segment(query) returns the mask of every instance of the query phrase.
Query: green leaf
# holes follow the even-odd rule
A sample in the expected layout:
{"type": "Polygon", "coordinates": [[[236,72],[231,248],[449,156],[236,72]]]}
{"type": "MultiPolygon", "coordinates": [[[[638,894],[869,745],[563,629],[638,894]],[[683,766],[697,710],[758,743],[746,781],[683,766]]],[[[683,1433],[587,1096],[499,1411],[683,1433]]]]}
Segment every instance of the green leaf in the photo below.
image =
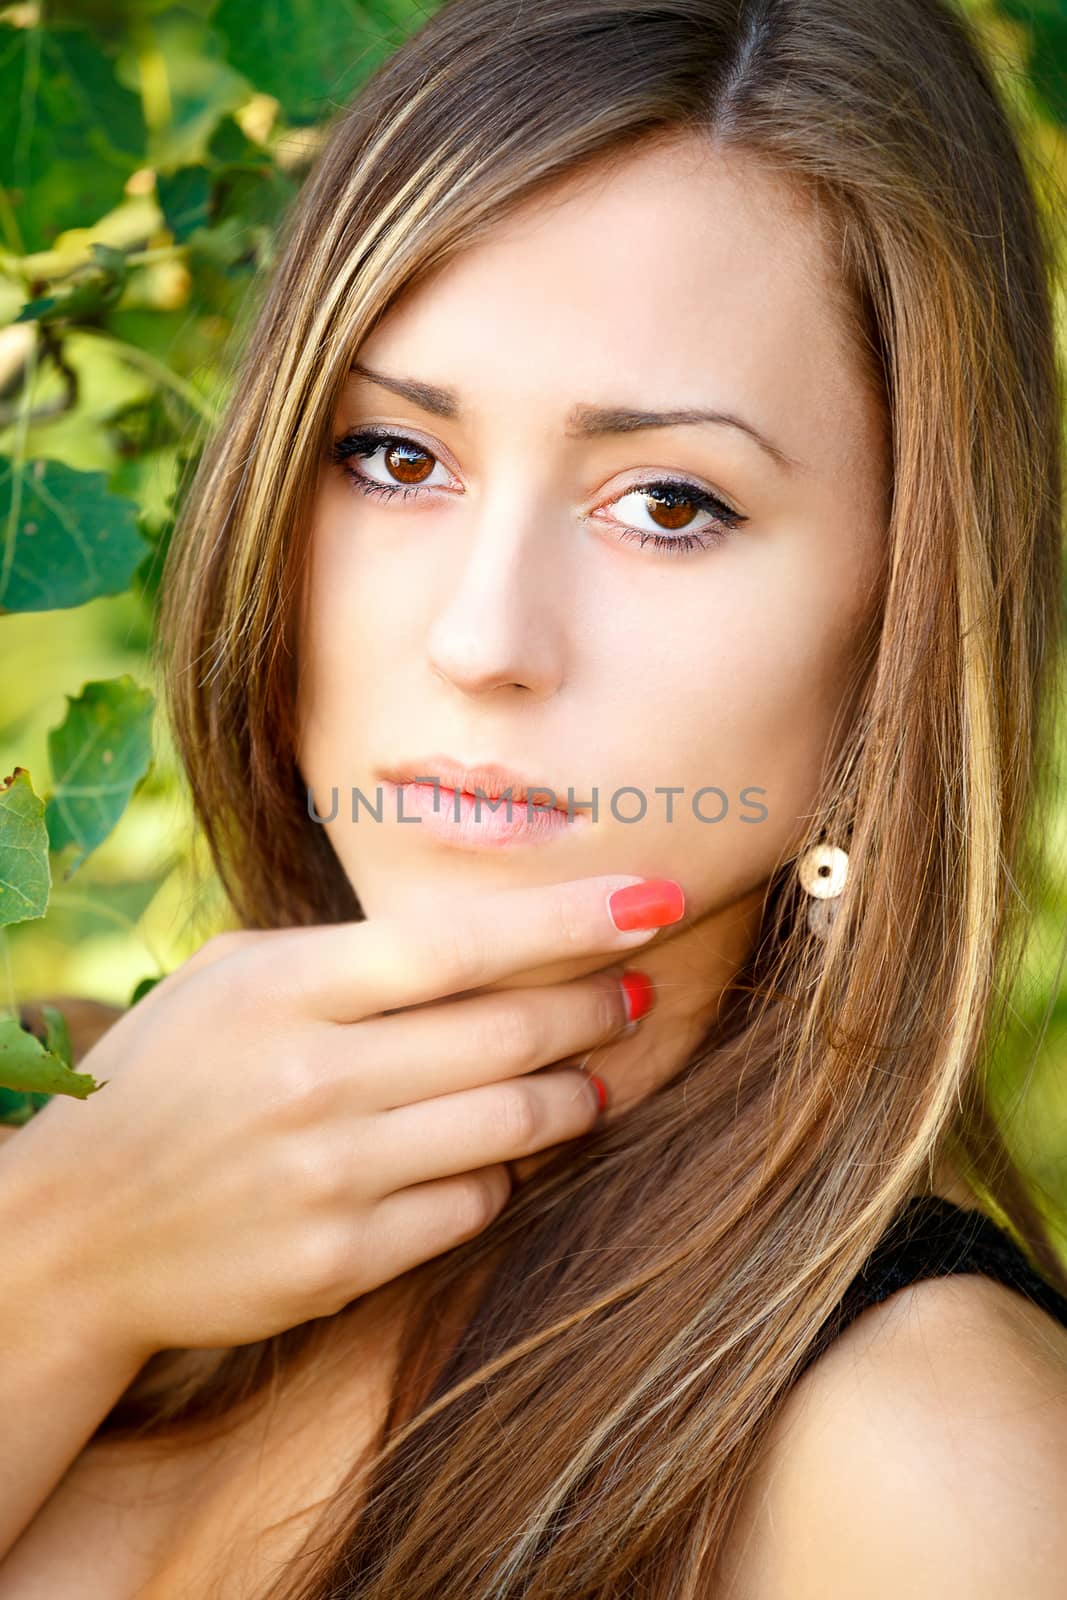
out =
{"type": "MultiPolygon", "coordinates": [[[[166,495],[157,526],[147,532],[153,546],[136,571],[132,586],[150,608],[155,608],[165,565],[181,502],[190,482],[191,472],[199,459],[203,446],[202,438],[196,448],[179,450],[173,462],[171,487],[166,495]]],[[[142,502],[148,497],[142,492],[142,502]]],[[[146,521],[142,516],[142,530],[146,521]]]]}
{"type": "Polygon", "coordinates": [[[154,546],[137,568],[132,581],[133,587],[147,606],[154,609],[158,602],[159,592],[175,523],[170,519],[164,524],[155,541],[154,546]]]}
{"type": "MultiPolygon", "coordinates": [[[[50,22],[58,20],[81,22],[103,32],[127,32],[143,19],[170,8],[175,0],[48,0],[48,14],[50,22]]],[[[182,0],[183,10],[208,14],[214,0],[182,0]]]]}
{"type": "MultiPolygon", "coordinates": [[[[111,1080],[96,1081],[92,1075],[74,1072],[65,1060],[12,1017],[0,1017],[0,1086],[18,1096],[64,1094],[83,1100],[111,1080]]],[[[26,1107],[5,1097],[0,1102],[0,1121],[26,1121],[36,1107],[26,1107]]],[[[54,1027],[48,1030],[50,1039],[58,1036],[54,1027]]]]}
{"type": "Polygon", "coordinates": [[[53,323],[62,320],[82,320],[98,315],[115,303],[120,297],[127,278],[126,253],[95,240],[90,247],[96,260],[75,273],[52,293],[29,301],[14,320],[18,322],[33,321],[53,323]]]}
{"type": "Polygon", "coordinates": [[[1001,16],[1024,27],[1028,31],[1027,70],[1033,87],[1045,113],[1061,122],[1067,122],[1067,0],[996,0],[995,11],[1001,16]]]}
{"type": "Polygon", "coordinates": [[[150,128],[146,152],[147,164],[162,173],[201,162],[222,117],[251,99],[252,86],[225,57],[223,41],[203,21],[182,9],[171,7],[125,38],[118,60],[117,75],[128,87],[149,91],[156,104],[156,114],[149,113],[150,128]]]}
{"type": "Polygon", "coordinates": [[[264,146],[251,139],[231,114],[222,119],[209,144],[207,154],[211,162],[227,165],[251,165],[257,167],[271,160],[270,154],[264,146]]]}
{"type": "Polygon", "coordinates": [[[235,215],[247,225],[261,224],[268,228],[275,227],[286,207],[295,196],[298,186],[288,174],[268,164],[253,167],[242,163],[223,167],[215,177],[212,211],[213,220],[221,222],[235,215]]]}
{"type": "Polygon", "coordinates": [[[137,937],[136,928],[167,876],[165,869],[156,873],[131,879],[114,881],[95,876],[80,890],[74,885],[50,897],[46,921],[41,929],[31,928],[25,936],[21,928],[13,930],[15,939],[40,932],[53,949],[82,950],[90,939],[120,931],[132,939],[137,937]]]}
{"type": "Polygon", "coordinates": [[[238,265],[252,267],[256,266],[256,252],[262,242],[260,230],[249,228],[239,217],[230,216],[214,227],[197,229],[190,237],[188,243],[190,264],[198,267],[204,263],[223,272],[229,272],[238,265]]]}
{"type": "Polygon", "coordinates": [[[50,1094],[44,1093],[21,1092],[0,1086],[0,1125],[21,1125],[32,1119],[38,1109],[52,1098],[50,1094]]]}
{"type": "Polygon", "coordinates": [[[163,980],[163,974],[153,976],[148,976],[140,980],[134,988],[128,1002],[128,1007],[132,1007],[157,984],[163,980]]]}
{"type": "Polygon", "coordinates": [[[117,81],[113,64],[97,37],[80,28],[15,27],[0,23],[0,186],[7,189],[25,252],[43,251],[61,231],[93,221],[123,201],[125,181],[144,161],[146,133],[139,97],[117,81]]]}
{"type": "Polygon", "coordinates": [[[0,613],[38,611],[75,606],[102,595],[125,592],[147,549],[138,531],[136,505],[108,491],[105,473],[81,473],[59,462],[37,460],[30,470],[16,477],[10,461],[0,460],[0,554],[3,528],[16,520],[17,526],[11,563],[5,578],[0,566],[0,613]]]}
{"type": "Polygon", "coordinates": [[[228,60],[259,91],[275,96],[293,124],[309,124],[328,116],[338,104],[346,102],[378,63],[427,15],[427,7],[412,0],[378,0],[372,5],[359,4],[357,0],[335,0],[325,7],[320,0],[220,0],[212,24],[228,41],[228,60]]]}
{"type": "Polygon", "coordinates": [[[18,765],[0,788],[0,927],[41,917],[46,912],[51,883],[44,801],[33,791],[29,772],[18,765]]]}
{"type": "Polygon", "coordinates": [[[1067,0],[996,0],[996,8],[1005,16],[1023,23],[1030,23],[1038,16],[1053,19],[1067,17],[1067,0]]]}
{"type": "Polygon", "coordinates": [[[151,728],[154,697],[127,674],[115,679],[86,683],[76,701],[68,698],[68,711],[62,725],[49,731],[48,744],[55,787],[48,798],[45,819],[53,852],[74,844],[79,852],[63,873],[68,879],[117,824],[136,785],[147,771],[152,759],[151,728]]]}
{"type": "Polygon", "coordinates": [[[42,1004],[42,1014],[45,1024],[46,1036],[45,1043],[48,1050],[59,1058],[69,1069],[72,1065],[73,1057],[68,1025],[61,1011],[56,1007],[49,1004],[42,1004]]]}
{"type": "Polygon", "coordinates": [[[157,179],[157,194],[166,224],[177,242],[184,242],[194,230],[208,223],[211,197],[211,174],[205,166],[197,165],[181,168],[170,174],[158,174],[157,179]]]}
{"type": "Polygon", "coordinates": [[[1067,123],[1067,8],[1063,8],[1059,16],[1035,16],[1031,18],[1033,44],[1029,70],[1036,90],[1048,112],[1061,123],[1067,123]]]}
{"type": "MultiPolygon", "coordinates": [[[[226,272],[269,264],[275,231],[298,186],[291,176],[262,159],[255,164],[240,162],[223,165],[209,174],[206,168],[188,170],[211,178],[210,194],[203,212],[197,213],[192,206],[183,214],[178,198],[165,196],[162,202],[169,224],[188,245],[190,264],[197,268],[204,262],[226,272]],[[199,214],[200,225],[192,225],[199,214]],[[175,207],[173,218],[168,206],[175,207]]],[[[195,193],[190,175],[190,189],[195,193]]]]}

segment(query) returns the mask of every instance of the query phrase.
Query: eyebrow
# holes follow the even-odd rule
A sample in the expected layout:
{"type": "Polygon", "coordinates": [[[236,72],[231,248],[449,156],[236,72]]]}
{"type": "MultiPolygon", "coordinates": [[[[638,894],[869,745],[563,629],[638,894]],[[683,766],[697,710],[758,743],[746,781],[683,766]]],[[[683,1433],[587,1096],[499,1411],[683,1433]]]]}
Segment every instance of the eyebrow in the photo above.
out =
{"type": "MultiPolygon", "coordinates": [[[[803,464],[783,450],[758,429],[737,415],[714,409],[685,407],[664,411],[619,407],[608,407],[577,403],[566,418],[565,436],[572,439],[583,439],[648,429],[705,423],[734,429],[748,436],[781,467],[787,470],[802,468],[803,464]]],[[[434,415],[454,420],[462,416],[460,398],[454,390],[414,379],[387,375],[369,368],[359,361],[353,361],[350,371],[401,396],[434,415]]]]}

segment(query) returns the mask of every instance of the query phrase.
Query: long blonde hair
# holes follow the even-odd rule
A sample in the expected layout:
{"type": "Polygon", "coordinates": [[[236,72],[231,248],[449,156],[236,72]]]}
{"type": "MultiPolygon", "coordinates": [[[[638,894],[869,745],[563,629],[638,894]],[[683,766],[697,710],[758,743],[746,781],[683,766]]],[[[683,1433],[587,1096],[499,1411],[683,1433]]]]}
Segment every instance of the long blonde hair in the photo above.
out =
{"type": "MultiPolygon", "coordinates": [[[[855,346],[884,403],[892,454],[884,608],[860,663],[854,718],[829,753],[808,836],[848,847],[849,890],[825,943],[808,932],[792,859],[779,863],[768,885],[760,939],[720,1018],[672,1078],[629,1112],[554,1155],[482,1234],[420,1268],[420,1307],[405,1343],[367,1499],[339,1492],[296,1574],[270,1592],[290,1600],[367,1596],[404,1600],[704,1595],[759,1446],[848,1285],[902,1204],[950,1149],[979,1201],[1012,1230],[1050,1281],[1067,1288],[1044,1218],[992,1117],[985,1079],[1041,884],[1036,825],[1046,793],[1063,625],[1061,432],[1063,408],[1051,309],[1052,248],[1011,121],[964,16],[940,0],[537,0],[451,0],[390,58],[338,117],[282,231],[280,253],[252,325],[223,424],[208,442],[169,554],[159,635],[159,664],[198,815],[240,924],[254,929],[360,918],[359,900],[307,806],[294,758],[295,625],[312,495],[340,387],[360,343],[394,299],[547,184],[656,135],[687,131],[769,162],[817,200],[834,225],[855,346]]],[[[156,1356],[101,1429],[160,1431],[227,1415],[307,1346],[309,1323],[198,1368],[175,1351],[156,1356]]]]}

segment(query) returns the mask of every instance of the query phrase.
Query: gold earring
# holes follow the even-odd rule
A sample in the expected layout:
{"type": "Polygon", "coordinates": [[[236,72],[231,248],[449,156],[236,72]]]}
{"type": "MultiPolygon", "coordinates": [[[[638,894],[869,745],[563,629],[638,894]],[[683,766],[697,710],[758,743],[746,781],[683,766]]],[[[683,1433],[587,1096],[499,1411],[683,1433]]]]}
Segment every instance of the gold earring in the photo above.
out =
{"type": "Polygon", "coordinates": [[[845,850],[827,843],[820,843],[810,848],[799,858],[797,869],[801,886],[810,897],[807,919],[809,929],[822,939],[827,936],[840,907],[840,898],[848,877],[849,856],[845,850]]]}

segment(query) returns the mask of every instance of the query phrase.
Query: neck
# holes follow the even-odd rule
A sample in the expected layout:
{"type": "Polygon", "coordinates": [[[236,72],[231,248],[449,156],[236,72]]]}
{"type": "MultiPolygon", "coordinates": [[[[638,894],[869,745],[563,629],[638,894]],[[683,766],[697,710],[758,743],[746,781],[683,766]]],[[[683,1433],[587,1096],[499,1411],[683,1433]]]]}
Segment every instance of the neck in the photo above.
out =
{"type": "MultiPolygon", "coordinates": [[[[554,1068],[573,1064],[599,1076],[605,1084],[608,1101],[602,1117],[609,1122],[648,1096],[684,1064],[719,1015],[728,990],[750,954],[762,914],[763,888],[696,922],[683,921],[669,937],[660,936],[646,949],[635,951],[626,964],[646,974],[653,987],[653,1005],[631,1033],[549,1065],[554,1068]]],[[[520,1184],[559,1148],[555,1146],[509,1163],[514,1185],[520,1184]]],[[[563,974],[564,978],[582,975],[574,969],[563,974]]],[[[598,970],[594,961],[581,970],[598,970]]]]}

